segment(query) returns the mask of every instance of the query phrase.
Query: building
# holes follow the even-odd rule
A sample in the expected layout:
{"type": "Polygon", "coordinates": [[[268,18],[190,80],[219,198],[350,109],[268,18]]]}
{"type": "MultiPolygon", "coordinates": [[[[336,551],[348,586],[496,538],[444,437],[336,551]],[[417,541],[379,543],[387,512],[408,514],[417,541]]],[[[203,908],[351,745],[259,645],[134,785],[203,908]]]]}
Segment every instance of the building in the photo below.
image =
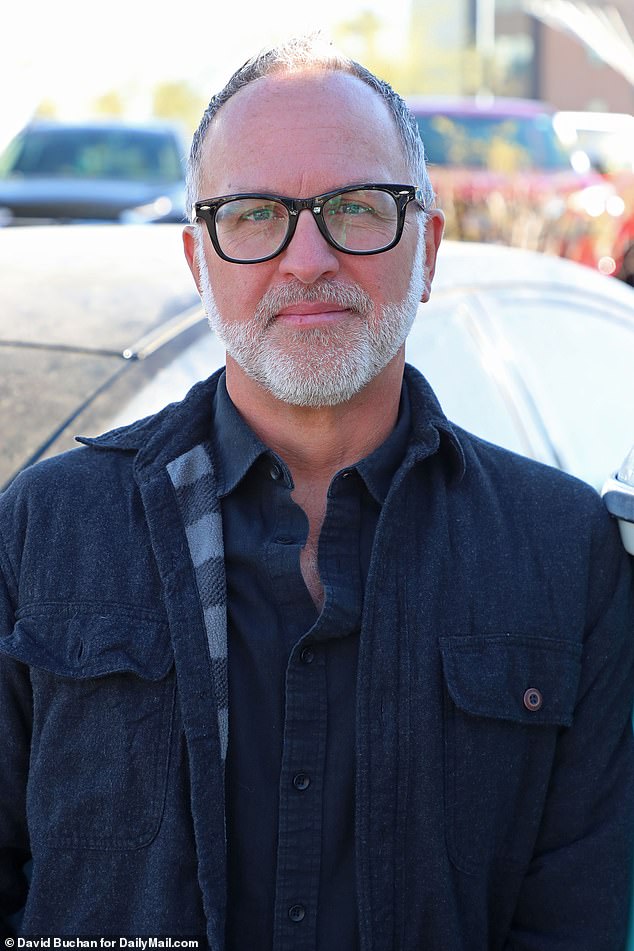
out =
{"type": "Polygon", "coordinates": [[[418,76],[418,92],[474,94],[484,90],[500,95],[536,98],[549,102],[557,109],[609,111],[634,113],[634,6],[633,0],[524,0],[445,0],[441,6],[434,0],[412,0],[410,31],[415,57],[421,65],[418,76]]]}
{"type": "MultiPolygon", "coordinates": [[[[606,111],[634,113],[634,4],[629,0],[612,0],[608,3],[576,4],[568,0],[496,0],[496,61],[499,65],[499,94],[510,92],[548,101],[558,109],[606,111]]],[[[473,6],[477,0],[468,0],[473,6]]]]}

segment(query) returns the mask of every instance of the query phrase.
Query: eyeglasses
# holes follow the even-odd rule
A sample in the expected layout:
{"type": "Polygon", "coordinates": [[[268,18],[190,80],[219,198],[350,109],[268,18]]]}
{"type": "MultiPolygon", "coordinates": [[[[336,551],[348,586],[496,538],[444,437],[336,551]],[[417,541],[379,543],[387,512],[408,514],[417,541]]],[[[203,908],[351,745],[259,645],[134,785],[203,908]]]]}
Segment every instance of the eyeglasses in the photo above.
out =
{"type": "Polygon", "coordinates": [[[259,263],[269,260],[282,252],[292,239],[301,210],[310,211],[323,237],[335,249],[349,254],[366,255],[387,251],[398,243],[402,235],[407,205],[414,200],[424,211],[423,190],[418,186],[387,184],[360,184],[332,191],[312,198],[298,199],[262,193],[235,194],[196,202],[193,206],[193,218],[205,221],[214,249],[220,257],[232,263],[259,263]]]}

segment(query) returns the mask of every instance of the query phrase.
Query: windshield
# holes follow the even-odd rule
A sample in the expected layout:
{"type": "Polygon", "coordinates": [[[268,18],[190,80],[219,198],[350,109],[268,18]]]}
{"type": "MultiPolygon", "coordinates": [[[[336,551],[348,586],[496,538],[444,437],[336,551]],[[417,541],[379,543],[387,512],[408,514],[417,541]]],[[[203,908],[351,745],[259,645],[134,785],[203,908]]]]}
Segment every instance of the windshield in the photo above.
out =
{"type": "Polygon", "coordinates": [[[523,117],[472,115],[435,115],[419,116],[416,119],[430,165],[446,165],[479,168],[508,173],[530,169],[557,170],[571,170],[568,154],[555,133],[551,116],[545,114],[523,117]]]}
{"type": "Polygon", "coordinates": [[[79,128],[26,129],[11,143],[0,162],[0,176],[50,177],[154,182],[176,182],[182,179],[181,161],[176,140],[170,134],[158,131],[79,128]]]}

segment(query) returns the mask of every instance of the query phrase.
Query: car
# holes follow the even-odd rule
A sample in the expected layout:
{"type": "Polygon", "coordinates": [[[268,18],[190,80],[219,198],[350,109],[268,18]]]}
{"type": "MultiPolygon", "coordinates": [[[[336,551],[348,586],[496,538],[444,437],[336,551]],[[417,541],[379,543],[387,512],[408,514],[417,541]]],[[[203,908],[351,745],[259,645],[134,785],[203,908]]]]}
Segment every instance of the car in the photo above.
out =
{"type": "Polygon", "coordinates": [[[625,172],[634,173],[634,116],[622,113],[610,113],[590,111],[576,111],[560,110],[555,113],[553,121],[556,132],[566,148],[574,152],[581,152],[587,159],[587,168],[591,166],[605,173],[625,172]]]}
{"type": "Polygon", "coordinates": [[[48,454],[72,446],[75,432],[101,429],[135,393],[140,392],[155,373],[194,340],[210,336],[182,250],[179,226],[130,225],[120,229],[100,224],[73,228],[54,225],[46,227],[0,229],[0,424],[3,442],[0,457],[0,487],[22,467],[48,454]]]}
{"type": "MultiPolygon", "coordinates": [[[[634,441],[634,403],[630,395],[634,356],[634,289],[572,262],[525,250],[448,240],[441,245],[430,302],[420,307],[406,346],[406,358],[426,375],[449,418],[489,441],[576,475],[600,491],[607,474],[618,466],[634,441]]],[[[184,395],[187,386],[178,362],[166,368],[118,414],[113,424],[120,425],[158,409],[177,393],[176,375],[182,383],[177,395],[184,395]]],[[[191,367],[196,362],[200,379],[223,362],[216,337],[212,334],[195,344],[187,355],[191,367]]]]}
{"type": "Polygon", "coordinates": [[[45,121],[34,121],[21,130],[0,155],[0,225],[17,225],[97,221],[120,222],[176,222],[185,220],[184,161],[187,149],[186,139],[176,124],[165,122],[132,123],[112,120],[100,122],[68,123],[45,121]]]}
{"type": "Polygon", "coordinates": [[[610,200],[614,213],[600,216],[597,226],[605,231],[604,244],[611,244],[613,250],[606,269],[628,283],[634,284],[634,116],[628,114],[581,111],[558,111],[554,117],[554,124],[557,132],[564,145],[575,153],[586,166],[596,169],[614,189],[614,197],[610,200]]]}
{"type": "Polygon", "coordinates": [[[613,184],[587,165],[582,169],[573,165],[573,154],[565,147],[555,129],[553,109],[537,100],[489,98],[427,97],[408,98],[427,152],[430,176],[447,219],[446,236],[454,239],[502,243],[566,257],[610,274],[615,274],[614,241],[622,206],[613,184]]]}
{"type": "Polygon", "coordinates": [[[630,555],[634,555],[634,446],[615,474],[607,480],[602,489],[602,496],[608,510],[618,521],[624,547],[630,555]]]}
{"type": "Polygon", "coordinates": [[[634,362],[634,291],[630,287],[573,262],[525,250],[488,245],[446,242],[441,247],[430,303],[421,307],[407,345],[407,356],[426,374],[449,418],[486,439],[576,475],[600,490],[608,470],[616,468],[634,441],[634,403],[630,394],[634,362]]]}
{"type": "MultiPolygon", "coordinates": [[[[23,465],[72,446],[75,433],[92,434],[146,415],[183,396],[195,380],[203,378],[224,363],[224,349],[209,329],[182,251],[180,228],[166,225],[158,229],[151,226],[0,229],[0,399],[4,448],[0,465],[0,485],[8,482],[23,465]]],[[[634,404],[630,396],[634,361],[634,289],[571,262],[525,250],[476,243],[445,241],[441,247],[431,301],[421,307],[407,344],[407,358],[426,374],[449,417],[484,438],[573,473],[600,489],[606,475],[617,468],[634,439],[634,404]]]]}

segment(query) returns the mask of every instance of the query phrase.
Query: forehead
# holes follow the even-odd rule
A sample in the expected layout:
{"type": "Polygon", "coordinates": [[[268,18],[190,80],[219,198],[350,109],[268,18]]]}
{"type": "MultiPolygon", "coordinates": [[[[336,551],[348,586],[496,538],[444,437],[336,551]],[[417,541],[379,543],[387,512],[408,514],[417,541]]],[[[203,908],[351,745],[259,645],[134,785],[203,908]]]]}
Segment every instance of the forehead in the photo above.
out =
{"type": "Polygon", "coordinates": [[[210,127],[202,151],[202,180],[209,195],[259,189],[284,192],[295,196],[314,194],[349,183],[365,181],[405,182],[409,180],[403,149],[394,118],[380,96],[362,81],[347,73],[312,71],[308,73],[274,74],[257,80],[242,89],[220,108],[210,127]]]}

